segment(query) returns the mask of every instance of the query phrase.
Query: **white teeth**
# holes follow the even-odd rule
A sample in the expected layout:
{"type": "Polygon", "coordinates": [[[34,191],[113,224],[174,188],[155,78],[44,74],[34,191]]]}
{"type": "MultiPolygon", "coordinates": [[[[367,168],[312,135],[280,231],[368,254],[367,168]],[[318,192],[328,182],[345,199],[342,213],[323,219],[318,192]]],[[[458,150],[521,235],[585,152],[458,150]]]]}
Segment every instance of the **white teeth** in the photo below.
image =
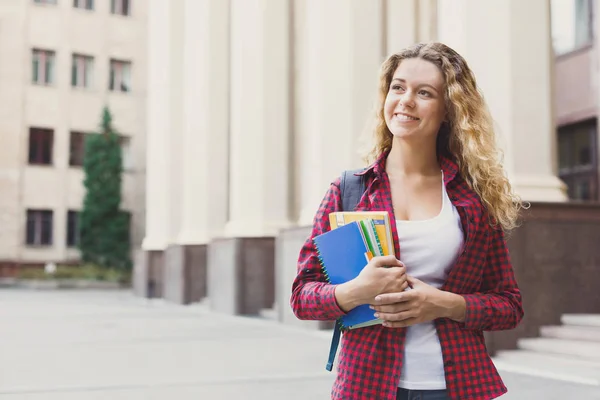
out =
{"type": "Polygon", "coordinates": [[[400,120],[418,120],[418,118],[412,117],[406,115],[400,114],[395,114],[395,117],[400,120]]]}

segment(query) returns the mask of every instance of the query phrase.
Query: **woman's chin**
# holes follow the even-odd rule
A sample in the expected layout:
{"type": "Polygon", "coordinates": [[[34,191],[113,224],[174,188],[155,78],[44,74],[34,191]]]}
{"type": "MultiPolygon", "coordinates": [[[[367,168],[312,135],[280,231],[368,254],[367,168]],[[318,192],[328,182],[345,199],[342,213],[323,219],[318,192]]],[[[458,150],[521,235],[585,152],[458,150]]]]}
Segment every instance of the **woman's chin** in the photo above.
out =
{"type": "Polygon", "coordinates": [[[405,140],[417,136],[417,132],[414,131],[416,130],[398,129],[393,130],[395,131],[391,131],[392,134],[395,139],[401,139],[405,140]]]}

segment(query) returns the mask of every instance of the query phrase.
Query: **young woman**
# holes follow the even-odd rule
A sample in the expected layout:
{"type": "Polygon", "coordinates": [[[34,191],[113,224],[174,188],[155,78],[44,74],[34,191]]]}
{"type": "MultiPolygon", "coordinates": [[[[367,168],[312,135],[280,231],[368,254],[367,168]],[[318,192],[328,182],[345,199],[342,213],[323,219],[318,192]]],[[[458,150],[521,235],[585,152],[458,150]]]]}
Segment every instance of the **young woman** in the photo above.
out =
{"type": "Polygon", "coordinates": [[[290,304],[298,318],[312,320],[335,320],[358,305],[369,303],[383,324],[344,332],[339,356],[338,373],[332,392],[332,399],[361,399],[480,400],[497,398],[507,391],[486,350],[483,331],[513,329],[523,317],[521,297],[509,258],[504,233],[515,227],[521,202],[513,192],[502,167],[490,115],[472,72],[463,58],[452,49],[440,43],[417,44],[390,57],[382,64],[374,148],[370,154],[371,165],[363,171],[367,187],[355,210],[384,210],[390,212],[396,258],[392,256],[374,258],[356,279],[341,285],[328,284],[319,264],[312,238],[329,230],[328,214],[341,209],[340,179],[332,183],[315,217],[312,233],[301,251],[290,304]]]}

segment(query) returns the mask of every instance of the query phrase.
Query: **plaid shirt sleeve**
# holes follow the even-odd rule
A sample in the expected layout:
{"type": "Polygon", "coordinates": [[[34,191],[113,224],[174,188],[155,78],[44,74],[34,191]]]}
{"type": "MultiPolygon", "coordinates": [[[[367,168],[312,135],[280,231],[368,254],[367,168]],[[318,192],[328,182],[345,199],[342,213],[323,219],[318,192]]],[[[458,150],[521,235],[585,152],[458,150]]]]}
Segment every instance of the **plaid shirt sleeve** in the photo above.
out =
{"type": "Polygon", "coordinates": [[[330,230],[329,213],[341,209],[341,197],[340,196],[339,179],[332,183],[321,203],[314,219],[311,235],[305,242],[300,252],[297,267],[297,275],[292,285],[291,306],[294,313],[301,320],[334,320],[344,315],[344,311],[340,309],[335,297],[335,285],[329,284],[322,270],[314,243],[312,238],[330,230]]]}
{"type": "Polygon", "coordinates": [[[522,318],[523,314],[521,294],[515,278],[503,230],[489,227],[490,231],[488,251],[484,268],[481,292],[463,296],[466,302],[466,312],[464,326],[468,329],[485,330],[490,331],[512,329],[516,327],[522,318]]]}

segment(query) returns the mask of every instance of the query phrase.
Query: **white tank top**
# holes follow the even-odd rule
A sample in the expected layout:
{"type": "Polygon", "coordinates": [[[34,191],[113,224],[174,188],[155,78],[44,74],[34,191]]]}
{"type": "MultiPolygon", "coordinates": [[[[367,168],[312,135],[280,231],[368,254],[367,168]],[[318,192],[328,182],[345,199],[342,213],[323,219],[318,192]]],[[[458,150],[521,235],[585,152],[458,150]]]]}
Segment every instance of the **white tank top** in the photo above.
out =
{"type": "MultiPolygon", "coordinates": [[[[449,270],[462,250],[464,240],[460,216],[448,196],[445,187],[442,182],[443,203],[442,209],[438,215],[428,220],[412,221],[396,220],[400,251],[400,259],[406,266],[408,274],[426,283],[439,289],[445,281],[449,270]]],[[[441,348],[434,321],[418,324],[408,327],[404,351],[404,361],[398,386],[406,389],[419,390],[440,390],[446,388],[445,376],[441,348]]]]}

